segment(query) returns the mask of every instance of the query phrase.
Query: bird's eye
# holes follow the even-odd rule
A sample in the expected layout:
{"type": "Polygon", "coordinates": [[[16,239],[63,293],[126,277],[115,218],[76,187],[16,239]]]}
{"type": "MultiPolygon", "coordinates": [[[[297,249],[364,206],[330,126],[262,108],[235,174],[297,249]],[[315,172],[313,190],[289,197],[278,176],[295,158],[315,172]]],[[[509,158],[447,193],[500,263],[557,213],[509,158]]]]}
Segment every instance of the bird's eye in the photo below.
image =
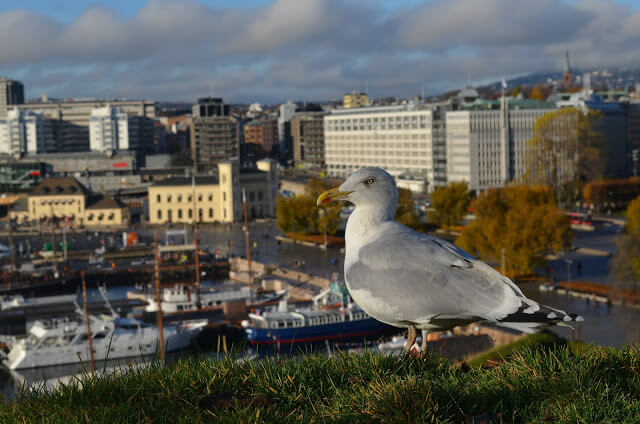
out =
{"type": "Polygon", "coordinates": [[[374,179],[373,178],[369,178],[366,180],[366,184],[372,184],[374,183],[374,179]]]}

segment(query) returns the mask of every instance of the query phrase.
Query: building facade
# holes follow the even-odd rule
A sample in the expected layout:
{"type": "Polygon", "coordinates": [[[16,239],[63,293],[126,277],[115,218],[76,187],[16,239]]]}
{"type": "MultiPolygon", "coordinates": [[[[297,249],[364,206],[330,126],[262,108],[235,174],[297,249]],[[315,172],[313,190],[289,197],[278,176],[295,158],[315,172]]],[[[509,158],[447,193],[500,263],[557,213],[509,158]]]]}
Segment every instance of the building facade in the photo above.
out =
{"type": "Polygon", "coordinates": [[[329,175],[335,177],[345,177],[359,168],[369,166],[382,167],[394,176],[406,174],[415,177],[426,178],[428,182],[434,181],[434,154],[432,137],[433,119],[433,111],[426,109],[422,109],[412,103],[408,105],[373,107],[354,109],[336,109],[324,118],[325,160],[329,175]]]}
{"type": "Polygon", "coordinates": [[[21,82],[4,78],[0,78],[0,118],[6,117],[10,105],[18,105],[24,103],[24,87],[21,82]]]}
{"type": "Polygon", "coordinates": [[[42,115],[31,111],[27,111],[16,109],[10,109],[5,118],[0,118],[0,154],[10,155],[14,157],[21,157],[28,154],[33,154],[44,153],[53,150],[54,143],[51,125],[49,121],[43,119],[42,115]]]}
{"type": "Polygon", "coordinates": [[[89,130],[90,132],[90,150],[104,153],[111,155],[119,151],[126,150],[135,150],[140,148],[138,129],[136,125],[133,126],[134,120],[130,120],[128,114],[121,109],[108,105],[101,108],[96,108],[92,110],[89,130]]]}
{"type": "Polygon", "coordinates": [[[143,151],[153,153],[155,133],[154,124],[156,116],[156,106],[154,101],[96,100],[73,100],[69,101],[50,101],[27,103],[16,106],[19,108],[33,111],[42,114],[43,118],[50,120],[53,130],[53,135],[55,142],[55,152],[85,152],[90,150],[90,127],[92,111],[97,108],[111,107],[116,108],[128,114],[131,121],[130,125],[136,125],[140,147],[143,151]]]}
{"type": "Polygon", "coordinates": [[[369,100],[367,94],[361,92],[353,91],[353,92],[345,94],[343,98],[343,104],[345,109],[356,108],[360,108],[369,106],[369,100]]]}
{"type": "Polygon", "coordinates": [[[224,104],[220,98],[201,98],[193,108],[193,113],[190,130],[191,140],[191,149],[194,165],[197,172],[215,170],[218,162],[239,159],[240,147],[240,127],[237,119],[231,116],[229,106],[224,104]]]}
{"type": "MultiPolygon", "coordinates": [[[[44,221],[50,222],[54,219],[58,221],[63,221],[72,226],[98,226],[98,227],[127,225],[129,221],[128,210],[112,198],[98,194],[92,192],[74,178],[61,177],[57,178],[48,178],[41,181],[28,197],[27,204],[28,219],[33,222],[44,221]]],[[[21,215],[23,220],[26,215],[21,215]]]]}
{"type": "Polygon", "coordinates": [[[325,163],[324,117],[326,112],[306,112],[304,113],[296,113],[291,120],[291,134],[293,141],[293,159],[296,166],[306,164],[318,168],[324,168],[325,163]]]}
{"type": "Polygon", "coordinates": [[[248,143],[260,145],[265,152],[271,152],[273,146],[278,143],[277,125],[277,121],[270,119],[262,119],[260,120],[256,119],[251,121],[250,121],[244,125],[244,143],[248,143]]]}
{"type": "Polygon", "coordinates": [[[533,135],[533,130],[536,120],[544,114],[554,111],[551,104],[538,103],[539,108],[516,108],[514,103],[512,111],[505,99],[499,110],[478,110],[452,111],[446,113],[447,165],[447,182],[467,181],[471,190],[482,190],[494,187],[500,187],[522,176],[525,170],[525,157],[528,141],[533,135]]]}
{"type": "Polygon", "coordinates": [[[149,223],[154,224],[202,222],[206,223],[224,223],[237,222],[243,220],[242,189],[246,191],[248,214],[250,219],[261,217],[274,217],[278,178],[276,163],[271,160],[258,161],[258,170],[240,170],[235,161],[217,162],[217,175],[167,178],[154,184],[148,188],[149,210],[149,223]]]}

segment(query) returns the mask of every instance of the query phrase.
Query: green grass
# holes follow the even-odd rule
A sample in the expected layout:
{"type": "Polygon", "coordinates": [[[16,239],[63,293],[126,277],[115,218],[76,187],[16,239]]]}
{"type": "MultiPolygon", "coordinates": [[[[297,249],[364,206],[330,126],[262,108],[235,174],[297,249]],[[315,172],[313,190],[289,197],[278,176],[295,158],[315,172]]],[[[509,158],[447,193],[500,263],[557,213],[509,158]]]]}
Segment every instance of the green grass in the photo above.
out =
{"type": "Polygon", "coordinates": [[[568,345],[526,347],[511,352],[509,360],[491,369],[473,367],[464,369],[431,355],[423,359],[404,359],[369,353],[354,355],[340,354],[333,358],[306,356],[295,359],[248,361],[241,363],[226,359],[217,362],[194,359],[179,361],[165,368],[153,363],[142,369],[132,369],[116,375],[83,377],[82,383],[64,386],[53,392],[37,391],[7,403],[0,402],[0,423],[184,423],[323,422],[366,423],[373,422],[460,423],[469,417],[485,414],[500,414],[505,422],[532,423],[619,423],[640,422],[640,352],[639,348],[610,349],[595,347],[572,349],[568,345]],[[219,403],[209,400],[207,409],[200,406],[201,400],[211,394],[218,394],[219,403]]]}

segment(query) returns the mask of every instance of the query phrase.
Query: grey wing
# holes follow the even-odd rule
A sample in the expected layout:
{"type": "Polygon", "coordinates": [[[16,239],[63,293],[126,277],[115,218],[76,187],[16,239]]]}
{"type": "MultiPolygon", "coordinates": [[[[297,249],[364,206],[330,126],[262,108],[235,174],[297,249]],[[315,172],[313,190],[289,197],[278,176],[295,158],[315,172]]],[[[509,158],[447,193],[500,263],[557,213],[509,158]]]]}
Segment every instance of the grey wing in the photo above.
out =
{"type": "Polygon", "coordinates": [[[380,237],[360,249],[357,261],[348,267],[345,277],[350,290],[364,290],[374,299],[380,299],[393,308],[402,320],[414,322],[435,317],[469,319],[499,319],[518,310],[524,298],[510,281],[482,262],[476,261],[465,252],[447,242],[415,232],[404,227],[394,225],[382,230],[380,237]]]}

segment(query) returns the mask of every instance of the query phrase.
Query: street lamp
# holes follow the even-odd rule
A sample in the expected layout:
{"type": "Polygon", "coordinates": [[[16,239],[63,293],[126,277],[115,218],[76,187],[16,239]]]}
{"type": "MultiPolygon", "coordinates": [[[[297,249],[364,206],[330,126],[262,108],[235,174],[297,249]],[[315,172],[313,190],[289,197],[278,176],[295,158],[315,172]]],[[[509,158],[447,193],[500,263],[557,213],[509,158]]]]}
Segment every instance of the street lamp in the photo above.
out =
{"type": "Polygon", "coordinates": [[[562,259],[567,263],[567,282],[571,282],[571,266],[573,262],[573,260],[564,258],[566,259],[562,259]]]}

